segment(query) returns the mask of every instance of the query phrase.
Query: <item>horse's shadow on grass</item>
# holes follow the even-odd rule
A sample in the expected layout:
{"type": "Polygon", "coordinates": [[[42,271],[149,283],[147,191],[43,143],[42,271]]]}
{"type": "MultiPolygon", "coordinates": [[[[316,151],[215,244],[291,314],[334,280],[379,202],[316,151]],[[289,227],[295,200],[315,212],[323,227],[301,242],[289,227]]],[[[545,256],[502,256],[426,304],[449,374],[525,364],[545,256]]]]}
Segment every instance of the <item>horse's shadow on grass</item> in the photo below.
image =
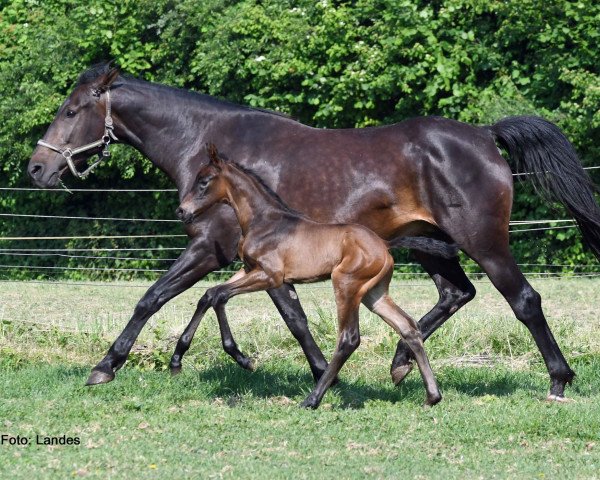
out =
{"type": "MultiPolygon", "coordinates": [[[[221,398],[226,400],[226,404],[233,406],[239,404],[239,399],[249,394],[254,397],[286,403],[298,403],[310,393],[314,386],[313,377],[305,370],[287,365],[283,368],[264,366],[253,372],[249,372],[232,363],[224,362],[196,368],[188,366],[185,373],[172,379],[179,388],[186,390],[189,394],[198,389],[202,390],[202,396],[214,399],[221,398]]],[[[443,395],[459,395],[472,398],[486,396],[508,397],[518,391],[524,391],[532,398],[541,396],[544,391],[544,382],[539,378],[535,379],[528,373],[490,367],[443,367],[438,370],[438,379],[443,395]]],[[[333,403],[340,409],[363,409],[367,402],[379,401],[391,404],[399,403],[420,404],[424,401],[425,391],[418,371],[414,371],[397,387],[392,385],[391,378],[381,381],[362,379],[347,381],[342,370],[339,383],[331,388],[337,398],[333,403]]],[[[88,368],[77,366],[55,366],[50,373],[62,380],[74,381],[79,388],[88,390],[79,381],[89,373],[88,368]]],[[[144,395],[164,395],[164,390],[159,387],[170,374],[166,372],[144,372],[149,384],[144,395]]],[[[131,387],[127,382],[120,383],[118,377],[112,389],[92,389],[96,395],[113,395],[121,388],[128,391],[131,387]]],[[[125,369],[125,375],[140,375],[139,371],[125,369]]],[[[324,403],[332,401],[325,396],[324,403]]]]}
{"type": "MultiPolygon", "coordinates": [[[[198,371],[196,379],[208,386],[209,395],[216,397],[227,398],[242,396],[249,393],[256,397],[265,399],[281,397],[302,398],[308,395],[315,385],[312,376],[305,371],[300,370],[274,371],[264,368],[251,372],[244,371],[234,364],[214,365],[198,371]]],[[[445,368],[439,378],[442,392],[453,392],[471,397],[491,396],[509,396],[520,390],[532,391],[534,395],[540,393],[539,385],[527,380],[527,376],[504,370],[490,373],[490,369],[482,368],[459,369],[455,368],[445,368]]],[[[359,409],[364,407],[367,401],[381,401],[393,404],[400,402],[422,403],[425,397],[425,390],[418,371],[415,371],[398,386],[393,386],[391,380],[380,384],[363,380],[346,381],[342,371],[339,383],[331,388],[340,399],[339,408],[359,409]]]]}

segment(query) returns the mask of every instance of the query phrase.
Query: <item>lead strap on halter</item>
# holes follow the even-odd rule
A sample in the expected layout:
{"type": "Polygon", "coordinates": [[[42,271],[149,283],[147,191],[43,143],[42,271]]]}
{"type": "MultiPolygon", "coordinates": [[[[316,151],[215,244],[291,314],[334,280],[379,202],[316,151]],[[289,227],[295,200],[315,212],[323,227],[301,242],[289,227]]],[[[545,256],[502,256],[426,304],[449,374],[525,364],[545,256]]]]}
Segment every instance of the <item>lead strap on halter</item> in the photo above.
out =
{"type": "Polygon", "coordinates": [[[42,140],[38,140],[37,144],[50,149],[59,153],[64,157],[70,170],[74,176],[79,178],[84,179],[104,160],[110,156],[109,146],[112,140],[119,141],[118,137],[114,133],[114,125],[111,113],[110,90],[106,89],[106,104],[105,127],[104,133],[101,139],[74,149],[68,148],[62,149],[42,140]],[[86,151],[97,148],[102,146],[102,151],[98,154],[99,158],[83,172],[78,172],[72,159],[73,156],[86,151]]]}

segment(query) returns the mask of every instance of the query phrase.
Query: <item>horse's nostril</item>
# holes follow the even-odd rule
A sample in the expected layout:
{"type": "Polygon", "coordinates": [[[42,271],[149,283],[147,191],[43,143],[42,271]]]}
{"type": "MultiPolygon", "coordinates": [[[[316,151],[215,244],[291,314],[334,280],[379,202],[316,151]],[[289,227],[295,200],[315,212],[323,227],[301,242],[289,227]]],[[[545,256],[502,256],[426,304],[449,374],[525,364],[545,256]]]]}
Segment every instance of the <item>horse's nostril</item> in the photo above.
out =
{"type": "Polygon", "coordinates": [[[40,176],[43,171],[43,165],[39,164],[35,164],[31,166],[29,172],[32,177],[35,177],[40,176]]]}
{"type": "Polygon", "coordinates": [[[177,208],[175,212],[177,217],[181,220],[183,219],[184,214],[184,210],[180,207],[178,208],[177,208]]]}

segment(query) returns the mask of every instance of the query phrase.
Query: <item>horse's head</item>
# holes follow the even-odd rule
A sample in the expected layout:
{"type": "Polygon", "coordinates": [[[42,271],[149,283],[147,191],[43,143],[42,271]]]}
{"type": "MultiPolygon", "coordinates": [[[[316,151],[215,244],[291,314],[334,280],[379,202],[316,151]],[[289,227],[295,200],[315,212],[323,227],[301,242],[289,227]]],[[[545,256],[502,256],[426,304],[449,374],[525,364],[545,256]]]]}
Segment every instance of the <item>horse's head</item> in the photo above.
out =
{"type": "Polygon", "coordinates": [[[191,223],[194,219],[216,203],[228,201],[227,184],[222,171],[227,168],[227,164],[219,155],[215,146],[211,144],[208,145],[209,163],[204,165],[199,171],[197,176],[191,189],[186,195],[177,209],[175,214],[185,223],[191,223]]]}
{"type": "Polygon", "coordinates": [[[42,188],[55,187],[59,182],[61,175],[69,168],[79,176],[86,176],[76,172],[75,166],[80,165],[93,154],[102,152],[111,140],[116,138],[112,132],[112,117],[110,117],[110,104],[109,89],[119,74],[118,69],[106,66],[101,73],[88,80],[83,76],[75,88],[59,109],[55,118],[34,151],[28,166],[28,173],[35,185],[42,188]]]}

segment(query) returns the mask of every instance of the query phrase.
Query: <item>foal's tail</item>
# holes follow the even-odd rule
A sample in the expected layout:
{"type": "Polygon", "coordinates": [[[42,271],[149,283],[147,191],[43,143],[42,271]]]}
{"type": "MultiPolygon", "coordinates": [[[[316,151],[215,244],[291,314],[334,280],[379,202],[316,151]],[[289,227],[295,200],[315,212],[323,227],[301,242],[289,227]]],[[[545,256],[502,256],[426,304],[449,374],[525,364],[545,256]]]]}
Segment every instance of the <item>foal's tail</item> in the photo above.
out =
{"type": "Polygon", "coordinates": [[[593,194],[598,191],[588,174],[583,168],[572,145],[559,128],[552,123],[538,117],[528,116],[516,116],[506,118],[491,126],[486,127],[514,161],[517,173],[532,173],[526,177],[532,180],[535,188],[548,202],[557,201],[564,205],[569,213],[576,221],[583,235],[584,241],[592,250],[596,257],[600,260],[600,208],[593,194]]]}
{"type": "Polygon", "coordinates": [[[389,248],[406,248],[421,251],[436,256],[449,259],[458,256],[458,245],[427,237],[400,237],[387,242],[389,248]]]}

